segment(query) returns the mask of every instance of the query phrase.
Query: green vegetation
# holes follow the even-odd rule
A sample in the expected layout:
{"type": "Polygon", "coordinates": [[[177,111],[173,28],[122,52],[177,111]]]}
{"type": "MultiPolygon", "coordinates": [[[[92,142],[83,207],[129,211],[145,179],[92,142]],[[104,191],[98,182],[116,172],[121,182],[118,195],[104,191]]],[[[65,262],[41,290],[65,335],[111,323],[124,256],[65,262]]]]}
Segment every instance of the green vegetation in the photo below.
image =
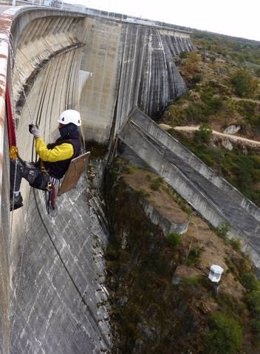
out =
{"type": "Polygon", "coordinates": [[[201,138],[201,131],[198,131],[198,135],[195,135],[194,139],[192,140],[180,134],[175,133],[179,140],[210,167],[214,169],[218,175],[222,176],[243,193],[247,197],[259,206],[260,206],[260,191],[258,183],[260,179],[260,158],[255,151],[248,151],[245,153],[237,147],[230,151],[220,147],[212,146],[203,142],[201,138]]]}
{"type": "Polygon", "coordinates": [[[225,222],[220,225],[219,225],[217,229],[215,230],[218,236],[224,239],[228,238],[227,237],[228,232],[230,228],[230,227],[229,223],[225,222]]]}
{"type": "Polygon", "coordinates": [[[170,244],[174,247],[178,246],[181,242],[181,237],[178,233],[174,232],[170,233],[168,236],[168,240],[170,244]]]}
{"type": "Polygon", "coordinates": [[[252,330],[254,334],[254,339],[257,345],[258,344],[260,343],[260,290],[258,286],[258,290],[253,290],[248,293],[246,297],[246,301],[252,316],[251,322],[250,322],[252,330]]]}
{"type": "Polygon", "coordinates": [[[255,317],[259,318],[260,314],[260,290],[252,290],[247,296],[247,303],[248,305],[250,310],[251,310],[255,317]]]}
{"type": "Polygon", "coordinates": [[[242,333],[241,327],[238,322],[224,313],[216,312],[211,315],[210,320],[209,326],[209,330],[205,337],[205,349],[207,353],[213,354],[221,354],[226,353],[228,354],[237,353],[240,348],[242,333]]]}
{"type": "Polygon", "coordinates": [[[260,283],[257,279],[255,275],[251,272],[246,272],[242,274],[241,281],[244,287],[249,291],[251,291],[260,290],[260,283]]]}
{"type": "Polygon", "coordinates": [[[247,66],[254,69],[255,72],[258,72],[260,67],[260,43],[255,41],[232,37],[209,33],[201,31],[194,31],[192,37],[195,42],[199,48],[203,50],[214,54],[212,57],[213,62],[215,60],[216,54],[223,56],[225,58],[229,58],[233,61],[242,65],[247,66]]]}
{"type": "Polygon", "coordinates": [[[205,144],[209,143],[211,135],[212,135],[212,129],[207,125],[201,125],[199,128],[199,130],[195,132],[194,139],[194,141],[198,144],[205,144]]]}
{"type": "Polygon", "coordinates": [[[255,275],[249,272],[244,272],[246,273],[243,273],[241,278],[244,285],[248,292],[246,296],[246,302],[251,313],[252,318],[250,323],[251,325],[252,330],[255,335],[255,340],[258,345],[260,342],[260,283],[258,279],[257,279],[255,275]]]}
{"type": "Polygon", "coordinates": [[[238,251],[241,250],[241,244],[240,240],[230,239],[229,238],[229,242],[232,247],[236,250],[238,251]]]}
{"type": "Polygon", "coordinates": [[[248,97],[246,98],[254,97],[254,95],[257,90],[258,81],[254,77],[252,73],[250,73],[250,71],[246,69],[238,69],[231,77],[231,84],[234,86],[235,94],[239,96],[240,97],[248,97]]]}
{"type": "Polygon", "coordinates": [[[155,191],[158,191],[160,188],[163,181],[164,180],[160,177],[153,179],[151,185],[151,189],[155,191]]]}
{"type": "Polygon", "coordinates": [[[161,118],[163,122],[172,126],[185,125],[199,125],[200,129],[193,136],[171,130],[172,134],[176,136],[207,164],[231,183],[256,204],[260,206],[260,188],[259,184],[260,170],[259,156],[257,159],[257,151],[250,148],[233,147],[232,151],[227,150],[221,145],[221,141],[213,138],[211,133],[213,129],[223,132],[225,128],[231,125],[236,125],[240,127],[239,134],[250,139],[260,140],[260,46],[259,42],[245,40],[198,31],[194,31],[192,40],[198,51],[182,54],[179,67],[180,72],[186,83],[188,89],[186,94],[168,106],[161,118]]]}
{"type": "Polygon", "coordinates": [[[193,247],[189,250],[185,263],[185,264],[189,266],[193,266],[197,264],[199,262],[202,251],[202,248],[197,246],[193,247]]]}
{"type": "MultiPolygon", "coordinates": [[[[260,299],[259,283],[253,273],[251,264],[247,258],[241,256],[239,248],[235,240],[227,242],[227,246],[231,243],[234,249],[230,248],[225,262],[228,268],[223,277],[223,282],[227,275],[233,274],[234,278],[244,286],[246,294],[242,301],[236,297],[236,286],[233,294],[220,290],[217,295],[207,277],[201,270],[205,244],[202,245],[193,238],[173,232],[165,237],[159,227],[152,224],[143,209],[141,200],[143,195],[128,186],[122,174],[128,171],[140,178],[140,170],[128,167],[126,162],[117,159],[110,168],[106,177],[105,201],[109,207],[107,214],[110,230],[110,242],[105,255],[108,275],[107,280],[110,296],[112,329],[115,334],[113,352],[122,353],[138,352],[161,353],[239,353],[251,354],[251,348],[258,348],[260,299]]],[[[225,241],[230,226],[224,222],[215,232],[225,241]]],[[[148,185],[157,178],[151,173],[144,170],[143,173],[148,185]]],[[[164,188],[162,183],[160,191],[164,188]]]]}
{"type": "MultiPolygon", "coordinates": [[[[225,48],[226,41],[224,37],[221,41],[217,40],[213,46],[208,45],[205,38],[202,42],[199,36],[197,37],[195,31],[194,42],[197,45],[198,51],[189,53],[185,53],[181,56],[182,60],[179,69],[188,87],[188,91],[186,95],[179,98],[172,104],[168,107],[163,116],[163,120],[173,125],[196,124],[218,121],[224,125],[231,120],[243,119],[243,117],[239,117],[236,105],[237,101],[234,101],[234,97],[258,100],[260,96],[260,88],[259,77],[253,69],[247,65],[245,61],[236,60],[236,56],[230,56],[228,52],[228,48],[225,48]],[[232,101],[232,111],[230,111],[230,98],[232,101]]],[[[255,60],[254,65],[258,67],[257,74],[260,70],[259,58],[257,56],[252,56],[251,60],[255,60]]],[[[251,46],[251,52],[259,53],[260,49],[259,43],[258,46],[251,46]]],[[[207,39],[210,43],[214,42],[214,36],[207,39]]],[[[254,115],[259,115],[259,103],[254,115]]],[[[254,102],[248,102],[248,106],[255,105],[254,102]]]]}

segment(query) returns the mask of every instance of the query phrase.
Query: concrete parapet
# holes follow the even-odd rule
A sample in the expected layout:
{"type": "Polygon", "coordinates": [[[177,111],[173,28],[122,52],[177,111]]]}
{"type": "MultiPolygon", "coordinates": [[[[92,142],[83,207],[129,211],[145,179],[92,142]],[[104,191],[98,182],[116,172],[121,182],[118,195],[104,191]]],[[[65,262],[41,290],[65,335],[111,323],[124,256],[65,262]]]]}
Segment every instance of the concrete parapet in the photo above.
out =
{"type": "Polygon", "coordinates": [[[136,110],[133,115],[130,115],[132,121],[134,122],[142,129],[147,133],[159,141],[170,150],[174,151],[174,153],[180,157],[186,163],[195,168],[202,175],[217,187],[221,189],[223,193],[227,193],[237,203],[243,208],[244,208],[251,214],[260,222],[260,210],[253,202],[249,200],[240,192],[233,186],[223,178],[216,175],[216,173],[206,165],[200,159],[184,146],[176,139],[172,136],[160,128],[153,120],[149,119],[142,113],[138,113],[136,110]]]}
{"type": "Polygon", "coordinates": [[[192,182],[181,171],[177,166],[169,162],[165,156],[164,150],[152,143],[142,131],[133,125],[127,123],[119,134],[119,139],[136,152],[136,154],[140,157],[157,173],[168,183],[185,199],[196,209],[199,207],[201,215],[206,214],[215,227],[219,226],[222,222],[226,221],[225,217],[221,210],[213,211],[214,207],[211,207],[211,202],[207,200],[197,187],[196,185],[192,185],[192,182]]]}

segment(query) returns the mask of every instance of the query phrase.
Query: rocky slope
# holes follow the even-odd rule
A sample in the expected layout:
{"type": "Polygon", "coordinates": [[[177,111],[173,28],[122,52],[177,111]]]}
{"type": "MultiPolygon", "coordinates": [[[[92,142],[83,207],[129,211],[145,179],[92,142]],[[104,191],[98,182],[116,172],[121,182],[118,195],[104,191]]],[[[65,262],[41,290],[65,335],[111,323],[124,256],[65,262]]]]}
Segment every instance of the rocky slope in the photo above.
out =
{"type": "Polygon", "coordinates": [[[108,275],[107,282],[110,294],[112,327],[114,325],[114,353],[186,353],[190,352],[203,353],[255,353],[259,350],[256,327],[256,308],[252,294],[259,293],[259,284],[252,272],[252,266],[247,257],[240,252],[239,243],[227,241],[225,237],[225,228],[214,230],[185,204],[166,184],[150,171],[137,168],[129,165],[123,160],[117,160],[107,175],[106,184],[106,201],[109,206],[108,212],[111,235],[110,244],[106,253],[108,275]],[[181,235],[175,233],[165,234],[159,226],[151,223],[144,209],[144,200],[174,223],[190,220],[188,230],[181,235]],[[209,267],[214,263],[223,267],[224,271],[218,292],[208,278],[209,267]],[[173,207],[169,209],[169,199],[173,207]]]}

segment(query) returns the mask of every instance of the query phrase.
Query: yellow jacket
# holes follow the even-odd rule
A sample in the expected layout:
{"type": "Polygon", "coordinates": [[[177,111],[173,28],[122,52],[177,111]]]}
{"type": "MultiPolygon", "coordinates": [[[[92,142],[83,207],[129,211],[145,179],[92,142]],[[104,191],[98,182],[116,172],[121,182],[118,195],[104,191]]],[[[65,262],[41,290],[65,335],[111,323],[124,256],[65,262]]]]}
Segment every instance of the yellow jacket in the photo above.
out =
{"type": "Polygon", "coordinates": [[[69,159],[73,156],[74,152],[73,145],[69,143],[63,143],[54,147],[53,149],[48,149],[43,139],[39,137],[35,139],[35,145],[36,151],[42,161],[53,162],[61,161],[69,159]]]}

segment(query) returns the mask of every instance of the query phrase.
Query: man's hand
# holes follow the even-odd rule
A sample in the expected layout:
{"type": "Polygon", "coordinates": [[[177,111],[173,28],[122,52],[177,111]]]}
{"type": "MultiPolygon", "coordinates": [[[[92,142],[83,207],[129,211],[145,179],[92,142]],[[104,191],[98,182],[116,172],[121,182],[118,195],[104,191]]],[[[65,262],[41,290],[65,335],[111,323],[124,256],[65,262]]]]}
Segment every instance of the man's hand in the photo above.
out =
{"type": "Polygon", "coordinates": [[[33,135],[34,135],[35,138],[40,137],[40,132],[38,126],[34,124],[29,124],[29,132],[33,135]]]}

